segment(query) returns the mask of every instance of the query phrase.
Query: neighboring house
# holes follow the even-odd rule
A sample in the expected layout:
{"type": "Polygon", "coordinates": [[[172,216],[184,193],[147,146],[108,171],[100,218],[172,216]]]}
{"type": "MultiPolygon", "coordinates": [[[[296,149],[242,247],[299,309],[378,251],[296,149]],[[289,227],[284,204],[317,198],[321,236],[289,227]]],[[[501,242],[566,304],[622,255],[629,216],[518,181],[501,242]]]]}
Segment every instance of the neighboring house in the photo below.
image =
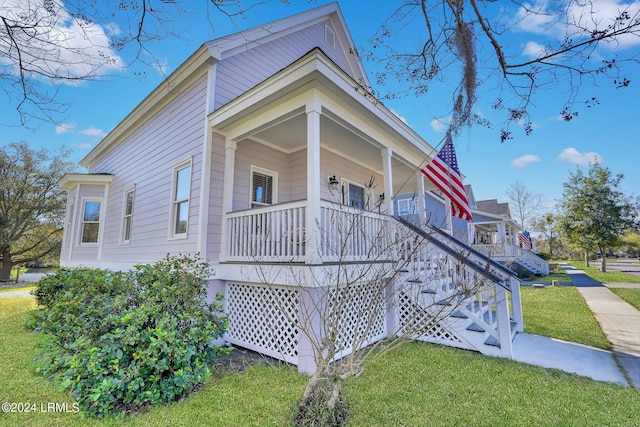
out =
{"type": "Polygon", "coordinates": [[[530,249],[524,246],[519,239],[519,234],[524,231],[511,217],[508,203],[500,203],[495,199],[476,201],[476,208],[473,212],[473,222],[469,224],[469,234],[472,238],[474,248],[515,270],[524,269],[528,274],[549,275],[549,270],[548,262],[535,254],[535,245],[530,249]]]}
{"type": "MultiPolygon", "coordinates": [[[[432,226],[444,230],[455,238],[471,246],[482,253],[514,270],[524,270],[527,274],[548,275],[549,271],[548,262],[536,255],[534,246],[530,250],[524,246],[519,239],[519,235],[523,230],[511,217],[508,203],[500,203],[495,199],[476,201],[471,185],[465,185],[465,191],[473,217],[473,221],[469,222],[447,215],[447,203],[438,190],[425,191],[425,208],[427,215],[425,222],[432,226]]],[[[396,196],[395,214],[417,225],[421,223],[418,217],[418,205],[416,193],[396,196]]]]}
{"type": "MultiPolygon", "coordinates": [[[[426,304],[428,286],[438,296],[479,277],[488,282],[481,292],[467,296],[451,320],[437,323],[424,335],[417,338],[511,358],[513,334],[522,329],[518,281],[513,272],[471,250],[466,244],[435,228],[427,232],[392,217],[394,195],[401,192],[401,183],[413,181],[422,195],[432,189],[417,168],[437,152],[368,91],[369,84],[338,5],[334,3],[204,44],[143,101],[80,162],[89,173],[66,175],[59,183],[69,192],[61,260],[63,266],[89,266],[128,270],[133,264],[157,261],[168,253],[199,253],[211,261],[217,273],[210,280],[210,293],[223,292],[230,317],[227,341],[297,364],[302,372],[313,372],[315,363],[309,343],[295,326],[296,319],[317,316],[309,311],[320,284],[295,282],[281,271],[317,271],[340,264],[367,266],[373,256],[393,266],[403,258],[403,250],[420,235],[426,240],[411,256],[410,267],[393,280],[361,280],[357,295],[344,310],[343,355],[350,353],[359,314],[373,301],[386,309],[366,329],[367,343],[395,333],[426,304]],[[358,232],[339,242],[331,241],[345,221],[358,225],[358,232]],[[382,248],[382,233],[407,236],[401,245],[382,248]],[[274,273],[266,284],[258,269],[266,264],[274,273]],[[411,283],[415,292],[402,290],[405,283],[411,283]]],[[[427,217],[426,209],[418,208],[418,216],[427,217]]]]}

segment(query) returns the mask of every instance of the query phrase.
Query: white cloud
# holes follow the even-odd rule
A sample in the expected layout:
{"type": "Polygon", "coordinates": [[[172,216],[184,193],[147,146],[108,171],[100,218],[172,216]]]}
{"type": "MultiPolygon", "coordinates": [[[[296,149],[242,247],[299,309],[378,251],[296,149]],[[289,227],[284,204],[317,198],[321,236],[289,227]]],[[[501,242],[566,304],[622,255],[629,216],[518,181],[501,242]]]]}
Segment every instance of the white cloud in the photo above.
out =
{"type": "Polygon", "coordinates": [[[522,156],[515,159],[511,162],[511,166],[521,169],[532,163],[540,162],[542,160],[539,156],[531,154],[527,154],[527,155],[522,156]]]}
{"type": "Polygon", "coordinates": [[[448,116],[446,117],[438,118],[431,120],[430,125],[433,130],[438,133],[443,132],[447,130],[449,126],[451,118],[452,117],[448,116]]]}
{"type": "MultiPolygon", "coordinates": [[[[632,1],[616,0],[592,0],[588,10],[589,11],[585,11],[586,6],[581,6],[582,2],[572,2],[567,11],[567,15],[569,22],[577,27],[585,28],[592,32],[597,28],[601,30],[606,29],[609,25],[613,25],[622,12],[628,13],[632,22],[638,19],[638,14],[640,14],[640,1],[636,0],[632,1]]],[[[609,43],[610,49],[634,47],[640,44],[640,39],[635,31],[634,34],[625,34],[616,38],[616,40],[609,43]]]]}
{"type": "MultiPolygon", "coordinates": [[[[564,2],[545,0],[534,0],[528,3],[524,3],[518,9],[513,19],[516,28],[528,33],[547,36],[560,41],[568,34],[578,34],[586,30],[584,37],[588,37],[590,33],[596,29],[602,30],[615,23],[616,19],[623,12],[627,12],[632,20],[637,19],[640,13],[640,0],[591,0],[587,2],[569,2],[568,6],[564,9],[564,2]]],[[[624,34],[608,44],[611,49],[631,47],[640,45],[640,38],[635,34],[624,34]]],[[[537,43],[529,42],[529,49],[533,49],[537,43]]]]}
{"type": "Polygon", "coordinates": [[[556,161],[564,161],[578,165],[583,166],[588,166],[595,163],[602,163],[604,159],[599,153],[593,152],[582,153],[573,147],[569,147],[564,149],[556,158],[556,161]]]}
{"type": "Polygon", "coordinates": [[[526,43],[523,49],[523,54],[528,56],[532,58],[539,58],[547,53],[545,47],[538,43],[531,41],[526,43]]]}
{"type": "MultiPolygon", "coordinates": [[[[62,78],[59,82],[78,84],[72,79],[99,76],[124,67],[124,63],[117,53],[110,46],[110,40],[107,33],[114,34],[113,27],[106,28],[94,23],[79,20],[68,13],[63,2],[51,2],[48,8],[36,2],[17,0],[5,0],[2,9],[7,11],[5,18],[10,22],[16,21],[23,25],[32,27],[27,31],[13,33],[12,43],[17,43],[21,48],[21,60],[32,69],[41,70],[37,75],[58,76],[62,78]]],[[[17,71],[17,57],[4,57],[1,63],[17,71]]],[[[0,38],[0,50],[8,51],[14,47],[9,45],[9,38],[0,38]]]]}
{"type": "Polygon", "coordinates": [[[71,123],[64,123],[60,124],[55,127],[55,133],[59,135],[75,131],[76,127],[77,127],[75,123],[73,122],[69,122],[71,123]]]}
{"type": "Polygon", "coordinates": [[[89,136],[96,136],[101,138],[105,136],[106,136],[106,134],[103,130],[90,126],[90,127],[79,131],[78,133],[82,135],[89,136]]]}

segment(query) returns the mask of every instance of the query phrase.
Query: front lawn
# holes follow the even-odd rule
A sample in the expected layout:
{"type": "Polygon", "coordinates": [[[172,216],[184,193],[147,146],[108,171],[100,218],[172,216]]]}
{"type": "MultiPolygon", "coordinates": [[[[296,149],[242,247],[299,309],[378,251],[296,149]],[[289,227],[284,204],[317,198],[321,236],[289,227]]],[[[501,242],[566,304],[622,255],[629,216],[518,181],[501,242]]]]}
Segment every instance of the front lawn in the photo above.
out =
{"type": "Polygon", "coordinates": [[[605,273],[599,271],[600,266],[599,261],[590,262],[590,266],[586,266],[585,262],[575,261],[570,261],[570,264],[576,268],[582,270],[593,279],[602,283],[640,283],[640,276],[631,275],[620,271],[616,271],[612,270],[605,273]]]}
{"type": "Polygon", "coordinates": [[[640,408],[638,390],[614,384],[599,382],[554,370],[545,369],[497,358],[483,356],[453,348],[415,342],[400,347],[391,352],[370,360],[361,376],[347,381],[344,394],[353,414],[350,425],[355,426],[635,426],[640,408]]]}
{"type": "MultiPolygon", "coordinates": [[[[409,343],[368,360],[363,375],[348,380],[345,387],[345,397],[352,413],[350,426],[474,425],[547,426],[563,425],[590,426],[608,425],[636,426],[640,405],[637,390],[615,384],[598,382],[585,378],[456,349],[421,343],[409,343]]],[[[92,420],[81,414],[60,412],[0,413],[0,425],[25,426],[144,426],[240,426],[287,425],[292,409],[308,380],[293,368],[282,366],[254,366],[241,373],[214,374],[201,389],[183,401],[154,408],[146,413],[123,419],[92,420]]],[[[3,365],[0,375],[0,402],[35,402],[38,409],[49,402],[73,404],[69,395],[34,372],[33,361],[37,356],[39,335],[23,328],[28,312],[36,307],[33,298],[0,299],[0,355],[3,365]]],[[[554,324],[549,330],[554,333],[575,327],[563,326],[564,316],[536,322],[535,317],[555,310],[532,309],[536,304],[548,307],[565,307],[564,312],[582,313],[581,308],[570,302],[575,299],[571,287],[548,287],[544,289],[523,289],[523,307],[530,326],[554,324]],[[553,302],[541,304],[545,298],[553,302]]]]}
{"type": "Polygon", "coordinates": [[[640,310],[640,289],[636,288],[609,288],[611,291],[632,305],[637,309],[640,310]]]}
{"type": "Polygon", "coordinates": [[[610,349],[610,344],[606,339],[593,315],[587,306],[584,300],[575,287],[571,286],[549,286],[542,288],[534,288],[527,286],[521,286],[521,295],[525,332],[541,335],[604,349],[610,349]]]}

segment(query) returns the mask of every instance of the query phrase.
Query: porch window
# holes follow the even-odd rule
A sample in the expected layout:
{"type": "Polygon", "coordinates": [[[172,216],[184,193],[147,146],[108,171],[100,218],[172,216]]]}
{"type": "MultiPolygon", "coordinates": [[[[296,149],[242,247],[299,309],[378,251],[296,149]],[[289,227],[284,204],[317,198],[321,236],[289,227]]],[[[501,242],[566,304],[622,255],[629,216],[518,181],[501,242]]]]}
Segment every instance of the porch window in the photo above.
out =
{"type": "Polygon", "coordinates": [[[132,218],[133,209],[134,191],[134,187],[130,187],[125,190],[124,194],[123,209],[122,236],[122,243],[129,243],[130,241],[132,218]]]}
{"type": "Polygon", "coordinates": [[[254,208],[262,206],[266,206],[277,203],[277,173],[275,172],[260,168],[252,167],[251,172],[251,187],[252,191],[251,196],[251,207],[254,208]]]}
{"type": "Polygon", "coordinates": [[[413,199],[403,199],[397,201],[398,211],[398,215],[402,216],[413,215],[417,214],[417,200],[412,198],[413,199]]]}
{"type": "Polygon", "coordinates": [[[97,244],[99,235],[100,221],[101,201],[93,200],[84,200],[83,210],[82,231],[81,243],[86,244],[97,244]]]}
{"type": "Polygon", "coordinates": [[[172,213],[172,237],[186,237],[187,232],[190,194],[191,174],[191,160],[174,167],[172,213]]]}
{"type": "Polygon", "coordinates": [[[347,187],[348,205],[362,209],[366,208],[365,207],[365,188],[359,185],[355,184],[351,182],[348,182],[347,187]]]}

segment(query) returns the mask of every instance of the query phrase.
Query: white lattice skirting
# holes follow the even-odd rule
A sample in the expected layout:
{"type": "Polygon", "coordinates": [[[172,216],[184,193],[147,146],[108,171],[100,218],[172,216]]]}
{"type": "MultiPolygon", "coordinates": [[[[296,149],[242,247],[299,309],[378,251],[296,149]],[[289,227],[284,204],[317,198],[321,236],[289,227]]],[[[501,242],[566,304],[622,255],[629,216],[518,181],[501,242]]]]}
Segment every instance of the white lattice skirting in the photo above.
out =
{"type": "MultiPolygon", "coordinates": [[[[290,287],[270,286],[262,284],[233,282],[227,282],[225,296],[227,312],[229,316],[229,326],[225,338],[229,342],[293,364],[298,364],[299,348],[299,331],[296,325],[299,320],[301,294],[298,289],[290,287]]],[[[320,290],[315,294],[322,298],[326,298],[326,304],[313,304],[329,308],[324,313],[325,318],[338,315],[340,319],[336,342],[336,359],[346,356],[354,350],[354,346],[358,349],[382,339],[386,336],[386,317],[384,284],[365,283],[340,289],[320,290]]],[[[319,336],[329,332],[325,327],[333,323],[329,321],[322,325],[317,326],[321,329],[319,336]]]]}
{"type": "Polygon", "coordinates": [[[429,310],[420,306],[409,293],[400,290],[397,295],[397,316],[399,324],[399,334],[407,334],[414,339],[452,346],[466,348],[465,343],[455,334],[448,330],[444,325],[444,319],[438,319],[434,321],[429,310]],[[413,334],[411,330],[417,331],[413,334]]]}
{"type": "Polygon", "coordinates": [[[229,316],[229,325],[225,338],[229,342],[293,364],[297,364],[298,358],[298,341],[299,331],[295,325],[297,321],[299,292],[295,289],[257,284],[237,283],[227,283],[225,295],[227,312],[229,316]]]}

